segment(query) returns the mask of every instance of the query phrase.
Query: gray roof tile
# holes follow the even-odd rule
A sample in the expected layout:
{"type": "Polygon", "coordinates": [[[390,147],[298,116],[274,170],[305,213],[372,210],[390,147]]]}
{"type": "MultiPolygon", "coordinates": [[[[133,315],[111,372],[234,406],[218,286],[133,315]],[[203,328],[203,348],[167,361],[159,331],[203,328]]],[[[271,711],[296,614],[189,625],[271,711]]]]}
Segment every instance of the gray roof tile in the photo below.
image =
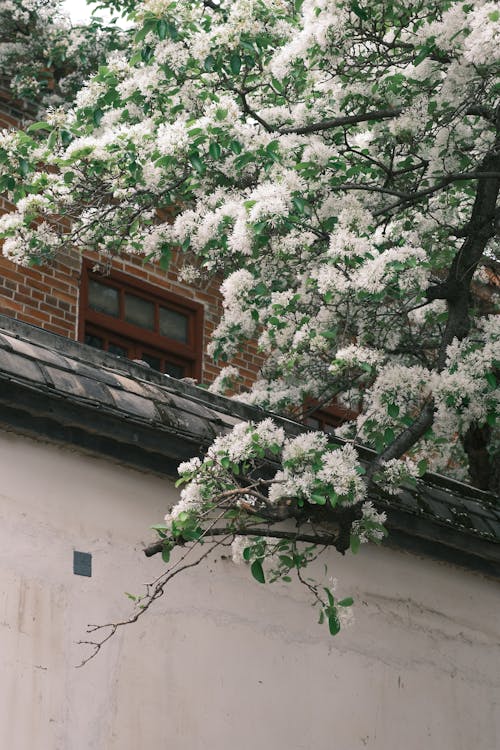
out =
{"type": "Polygon", "coordinates": [[[21,378],[40,383],[44,383],[44,378],[41,369],[37,363],[23,356],[8,351],[4,349],[0,349],[0,372],[6,372],[15,378],[21,378]]]}
{"type": "Polygon", "coordinates": [[[158,419],[158,413],[153,402],[149,399],[143,398],[127,391],[110,387],[109,391],[116,406],[120,410],[150,421],[158,419]]]}
{"type": "Polygon", "coordinates": [[[39,362],[48,363],[63,368],[68,368],[71,362],[63,356],[54,351],[42,346],[38,346],[22,340],[17,337],[9,337],[8,342],[14,352],[39,362]]]}
{"type": "Polygon", "coordinates": [[[44,369],[49,378],[54,388],[70,396],[74,396],[87,399],[104,404],[113,405],[113,400],[108,388],[97,380],[95,379],[76,374],[71,371],[46,366],[44,369]]]}

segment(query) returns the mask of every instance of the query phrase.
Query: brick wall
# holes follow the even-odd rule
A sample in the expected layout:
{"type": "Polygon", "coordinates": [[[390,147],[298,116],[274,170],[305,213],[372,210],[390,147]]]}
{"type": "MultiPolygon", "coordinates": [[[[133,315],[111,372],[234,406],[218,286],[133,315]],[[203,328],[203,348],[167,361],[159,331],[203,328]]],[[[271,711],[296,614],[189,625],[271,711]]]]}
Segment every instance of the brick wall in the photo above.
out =
{"type": "Polygon", "coordinates": [[[8,87],[8,82],[2,77],[0,77],[0,129],[9,129],[21,127],[23,123],[32,119],[34,110],[28,103],[17,100],[13,100],[8,87]]]}
{"type": "MultiPolygon", "coordinates": [[[[74,340],[78,339],[79,297],[82,269],[82,259],[79,253],[72,251],[60,256],[49,265],[39,268],[27,268],[18,266],[0,255],[0,313],[4,314],[74,340]]],[[[204,308],[203,352],[205,351],[211,334],[219,321],[222,307],[217,280],[212,279],[197,287],[179,282],[176,273],[177,263],[174,257],[170,270],[166,271],[151,263],[144,263],[140,257],[121,257],[113,260],[111,268],[154,286],[159,291],[164,290],[201,303],[204,308]]],[[[241,354],[234,360],[247,386],[254,380],[262,361],[255,344],[251,343],[245,347],[241,354]]],[[[204,355],[202,367],[202,382],[211,383],[221,369],[208,357],[204,355]]],[[[84,257],[97,262],[100,258],[88,252],[84,257]]]]}

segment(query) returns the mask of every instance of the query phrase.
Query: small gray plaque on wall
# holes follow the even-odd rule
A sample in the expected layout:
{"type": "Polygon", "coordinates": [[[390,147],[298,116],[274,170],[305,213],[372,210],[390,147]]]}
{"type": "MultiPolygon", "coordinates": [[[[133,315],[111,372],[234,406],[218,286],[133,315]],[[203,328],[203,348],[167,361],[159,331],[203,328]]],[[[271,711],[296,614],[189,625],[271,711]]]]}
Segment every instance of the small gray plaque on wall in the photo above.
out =
{"type": "Polygon", "coordinates": [[[92,575],[92,555],[89,553],[77,551],[73,551],[73,573],[76,575],[91,577],[92,575]]]}

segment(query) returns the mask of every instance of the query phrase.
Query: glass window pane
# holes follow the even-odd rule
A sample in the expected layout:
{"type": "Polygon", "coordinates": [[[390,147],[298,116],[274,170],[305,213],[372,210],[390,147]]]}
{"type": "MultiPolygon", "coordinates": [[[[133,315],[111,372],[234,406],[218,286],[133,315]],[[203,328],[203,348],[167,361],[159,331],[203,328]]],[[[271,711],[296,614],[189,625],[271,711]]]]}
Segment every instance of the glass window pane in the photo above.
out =
{"type": "Polygon", "coordinates": [[[85,334],[84,344],[85,344],[98,349],[103,349],[104,343],[101,337],[90,334],[85,334]]]}
{"type": "Polygon", "coordinates": [[[88,298],[89,306],[96,311],[117,317],[119,314],[119,290],[91,279],[89,279],[88,298]]]}
{"type": "Polygon", "coordinates": [[[167,362],[166,361],[164,369],[165,373],[175,378],[179,379],[184,377],[185,373],[185,368],[179,365],[167,362]]]}
{"type": "Polygon", "coordinates": [[[188,342],[188,318],[187,316],[172,310],[160,306],[160,334],[169,338],[184,342],[188,342]]]}
{"type": "Polygon", "coordinates": [[[156,370],[161,371],[161,358],[143,352],[139,357],[145,362],[152,368],[156,370]]]}
{"type": "Polygon", "coordinates": [[[125,317],[126,321],[135,325],[152,330],[154,329],[154,304],[150,301],[144,299],[128,293],[125,296],[125,317]]]}
{"type": "Polygon", "coordinates": [[[119,356],[128,357],[128,350],[117,344],[110,342],[108,346],[108,352],[115,355],[119,356]]]}

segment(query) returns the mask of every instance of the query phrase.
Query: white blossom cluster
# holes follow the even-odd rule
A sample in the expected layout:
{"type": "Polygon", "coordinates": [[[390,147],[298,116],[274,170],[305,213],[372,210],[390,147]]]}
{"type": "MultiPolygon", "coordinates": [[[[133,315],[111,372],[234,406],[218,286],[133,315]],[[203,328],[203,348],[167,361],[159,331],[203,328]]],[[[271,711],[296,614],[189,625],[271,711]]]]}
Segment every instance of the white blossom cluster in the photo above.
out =
{"type": "Polygon", "coordinates": [[[370,541],[381,541],[384,536],[383,526],[386,520],[386,513],[377,511],[371,501],[367,501],[363,503],[362,509],[363,515],[362,519],[353,523],[352,533],[358,536],[361,543],[366,543],[370,541]]]}
{"type": "Polygon", "coordinates": [[[0,73],[6,80],[14,97],[25,100],[28,120],[33,116],[34,111],[42,113],[48,108],[67,103],[75,96],[89,75],[95,73],[109,51],[124,45],[125,40],[115,26],[99,27],[94,24],[73,26],[60,0],[53,2],[46,0],[3,0],[0,6],[0,73]]]}

